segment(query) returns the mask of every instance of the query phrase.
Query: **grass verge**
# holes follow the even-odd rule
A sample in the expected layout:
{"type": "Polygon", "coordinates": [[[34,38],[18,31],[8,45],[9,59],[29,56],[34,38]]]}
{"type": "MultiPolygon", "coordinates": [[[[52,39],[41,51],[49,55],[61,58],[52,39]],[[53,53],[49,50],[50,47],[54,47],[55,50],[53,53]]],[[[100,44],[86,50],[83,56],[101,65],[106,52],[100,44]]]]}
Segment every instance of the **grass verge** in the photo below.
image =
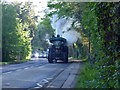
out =
{"type": "Polygon", "coordinates": [[[95,88],[99,87],[99,77],[100,75],[98,71],[97,73],[97,71],[93,66],[89,65],[89,63],[88,62],[84,62],[84,65],[83,66],[80,70],[80,72],[77,84],[75,87],[76,88],[95,88]]]}
{"type": "Polygon", "coordinates": [[[11,62],[0,62],[0,65],[6,65],[13,64],[17,64],[25,62],[30,61],[30,59],[25,59],[27,60],[15,60],[11,62]]]}

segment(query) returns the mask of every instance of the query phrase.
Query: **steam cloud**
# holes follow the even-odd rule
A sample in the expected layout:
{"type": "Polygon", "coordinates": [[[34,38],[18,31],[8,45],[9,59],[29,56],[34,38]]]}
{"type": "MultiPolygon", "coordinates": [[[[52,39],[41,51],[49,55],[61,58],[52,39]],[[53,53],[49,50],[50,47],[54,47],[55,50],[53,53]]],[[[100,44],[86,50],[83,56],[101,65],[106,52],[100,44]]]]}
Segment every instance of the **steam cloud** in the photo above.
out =
{"type": "Polygon", "coordinates": [[[67,40],[67,44],[68,46],[71,45],[77,41],[79,36],[81,35],[71,27],[73,26],[71,26],[74,20],[73,18],[67,18],[69,19],[65,18],[62,18],[58,19],[58,17],[56,14],[52,16],[51,20],[51,22],[52,20],[51,25],[53,28],[54,29],[56,30],[55,33],[57,36],[58,34],[67,40]]]}

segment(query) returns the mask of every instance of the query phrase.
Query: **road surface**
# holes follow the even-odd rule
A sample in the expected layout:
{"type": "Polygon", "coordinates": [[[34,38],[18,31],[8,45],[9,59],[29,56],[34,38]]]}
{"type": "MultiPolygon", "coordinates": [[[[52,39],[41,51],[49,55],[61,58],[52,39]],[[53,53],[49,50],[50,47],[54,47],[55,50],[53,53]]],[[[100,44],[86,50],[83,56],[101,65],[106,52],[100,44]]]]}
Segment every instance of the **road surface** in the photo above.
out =
{"type": "MultiPolygon", "coordinates": [[[[53,81],[57,82],[53,79],[55,78],[61,74],[62,72],[64,75],[63,71],[64,71],[66,75],[65,74],[66,78],[67,78],[69,74],[70,70],[66,69],[73,63],[71,62],[70,62],[66,64],[61,61],[59,61],[56,63],[48,63],[47,59],[43,58],[35,58],[31,60],[31,61],[19,64],[7,65],[2,67],[2,73],[0,73],[1,76],[2,74],[2,88],[39,88],[44,87],[42,86],[49,82],[53,82],[53,84],[50,83],[48,87],[50,87],[50,85],[54,85],[54,83],[53,81]],[[69,71],[68,72],[67,74],[65,70],[69,71]]],[[[66,80],[65,78],[64,83],[66,80]]],[[[73,67],[73,66],[74,65],[70,66],[73,67]]],[[[74,66],[76,66],[75,64],[74,66]]],[[[61,78],[63,78],[62,76],[61,78]]]]}

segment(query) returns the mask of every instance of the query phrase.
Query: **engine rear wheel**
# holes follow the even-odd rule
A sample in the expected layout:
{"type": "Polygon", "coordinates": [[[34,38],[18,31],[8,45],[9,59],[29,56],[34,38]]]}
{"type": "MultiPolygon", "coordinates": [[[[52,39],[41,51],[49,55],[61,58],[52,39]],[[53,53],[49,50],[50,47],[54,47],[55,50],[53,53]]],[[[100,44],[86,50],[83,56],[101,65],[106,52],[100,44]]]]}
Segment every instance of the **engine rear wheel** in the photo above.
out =
{"type": "Polygon", "coordinates": [[[63,59],[64,63],[68,63],[68,59],[66,53],[63,54],[63,59]]]}
{"type": "Polygon", "coordinates": [[[49,63],[53,63],[52,54],[52,50],[53,52],[52,48],[49,48],[48,60],[49,63]]]}
{"type": "Polygon", "coordinates": [[[63,59],[64,63],[68,63],[68,47],[66,46],[64,50],[66,51],[63,53],[63,59]]]}

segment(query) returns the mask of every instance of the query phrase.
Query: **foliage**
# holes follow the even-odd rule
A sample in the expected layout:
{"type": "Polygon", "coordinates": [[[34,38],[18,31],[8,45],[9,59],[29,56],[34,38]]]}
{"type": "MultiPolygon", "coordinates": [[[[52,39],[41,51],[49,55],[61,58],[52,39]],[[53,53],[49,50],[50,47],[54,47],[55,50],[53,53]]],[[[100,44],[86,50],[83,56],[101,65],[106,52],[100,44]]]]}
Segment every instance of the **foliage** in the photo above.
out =
{"type": "Polygon", "coordinates": [[[35,21],[36,23],[36,19],[37,17],[35,15],[33,10],[31,6],[32,4],[30,2],[26,2],[25,5],[22,5],[22,3],[14,2],[16,3],[8,4],[3,2],[2,5],[2,30],[3,28],[2,35],[2,39],[3,37],[2,44],[2,58],[4,62],[7,61],[11,61],[11,62],[17,59],[25,59],[30,58],[31,48],[31,41],[35,31],[36,26],[35,21]]]}
{"type": "MultiPolygon", "coordinates": [[[[93,26],[92,25],[93,29],[91,29],[91,36],[92,50],[91,55],[92,57],[91,61],[91,65],[95,67],[93,68],[91,68],[87,71],[82,71],[80,72],[84,73],[85,77],[84,76],[82,78],[80,75],[80,78],[78,82],[81,85],[78,87],[82,87],[84,88],[88,87],[88,83],[90,88],[119,88],[120,84],[119,82],[120,78],[119,75],[120,73],[119,68],[120,61],[119,52],[120,46],[118,42],[120,41],[119,38],[120,35],[119,30],[119,24],[118,26],[119,21],[120,21],[118,17],[119,17],[119,12],[120,4],[118,3],[90,3],[89,6],[90,4],[91,13],[94,13],[95,17],[93,18],[97,19],[97,21],[93,26]],[[89,80],[91,77],[88,76],[91,74],[97,74],[95,73],[99,73],[99,77],[96,77],[99,79],[97,79],[93,82],[89,81],[89,80]],[[86,77],[89,77],[88,80],[86,81],[86,77]],[[85,82],[87,82],[85,85],[84,81],[85,82]],[[94,83],[93,85],[90,83],[94,83]],[[96,72],[93,71],[96,70],[96,72]],[[84,85],[82,84],[84,83],[84,85]],[[89,72],[90,71],[92,72],[89,72]],[[86,75],[87,73],[87,76],[86,75]],[[81,79],[83,80],[80,80],[81,79]]],[[[96,78],[94,77],[92,76],[93,81],[96,78]]],[[[95,22],[93,21],[91,22],[88,20],[89,23],[95,22]]],[[[86,21],[87,19],[83,19],[83,21],[86,21]]],[[[86,68],[89,66],[86,66],[82,68],[86,68]]],[[[86,24],[88,28],[89,25],[86,24]]],[[[89,11],[88,14],[89,15],[90,15],[89,11]]],[[[82,21],[81,23],[83,23],[82,21]]]]}
{"type": "Polygon", "coordinates": [[[18,43],[17,44],[18,40],[19,39],[15,39],[19,37],[16,35],[17,33],[17,27],[16,29],[17,24],[17,20],[16,19],[17,15],[15,10],[14,10],[12,5],[3,5],[2,8],[2,14],[3,12],[2,19],[3,19],[2,22],[2,26],[3,32],[2,30],[2,35],[3,41],[2,39],[2,44],[3,48],[2,46],[3,53],[2,51],[3,55],[3,61],[9,59],[9,61],[11,56],[14,60],[15,58],[16,57],[11,55],[16,54],[17,54],[16,51],[17,53],[16,49],[19,47],[17,47],[18,43]]]}
{"type": "Polygon", "coordinates": [[[78,53],[78,59],[84,59],[88,57],[88,52],[89,54],[88,49],[88,38],[82,37],[81,40],[79,38],[77,42],[76,41],[76,46],[78,47],[75,48],[78,53]]]}
{"type": "Polygon", "coordinates": [[[103,86],[105,84],[110,88],[118,88],[119,86],[118,80],[120,79],[118,76],[119,74],[119,66],[120,54],[119,52],[120,48],[120,44],[118,43],[120,40],[119,35],[120,37],[119,29],[119,25],[118,25],[120,20],[119,16],[118,12],[119,14],[120,3],[96,3],[95,2],[94,7],[91,8],[95,10],[94,11],[97,17],[97,28],[94,30],[96,31],[95,33],[92,29],[91,32],[91,42],[93,43],[92,46],[93,46],[92,53],[94,59],[93,63],[97,64],[99,68],[98,69],[101,74],[100,78],[104,80],[103,86]]]}
{"type": "Polygon", "coordinates": [[[78,82],[75,88],[101,88],[101,86],[99,82],[100,76],[99,78],[100,74],[94,66],[92,68],[91,65],[87,62],[85,62],[84,65],[80,70],[79,79],[78,77],[78,82]]]}
{"type": "Polygon", "coordinates": [[[42,20],[38,25],[36,30],[35,35],[32,41],[32,44],[33,48],[32,46],[33,52],[37,52],[38,51],[39,52],[46,51],[49,46],[48,40],[54,33],[54,29],[52,29],[50,22],[50,18],[48,16],[44,16],[46,17],[41,19],[42,20]]]}

